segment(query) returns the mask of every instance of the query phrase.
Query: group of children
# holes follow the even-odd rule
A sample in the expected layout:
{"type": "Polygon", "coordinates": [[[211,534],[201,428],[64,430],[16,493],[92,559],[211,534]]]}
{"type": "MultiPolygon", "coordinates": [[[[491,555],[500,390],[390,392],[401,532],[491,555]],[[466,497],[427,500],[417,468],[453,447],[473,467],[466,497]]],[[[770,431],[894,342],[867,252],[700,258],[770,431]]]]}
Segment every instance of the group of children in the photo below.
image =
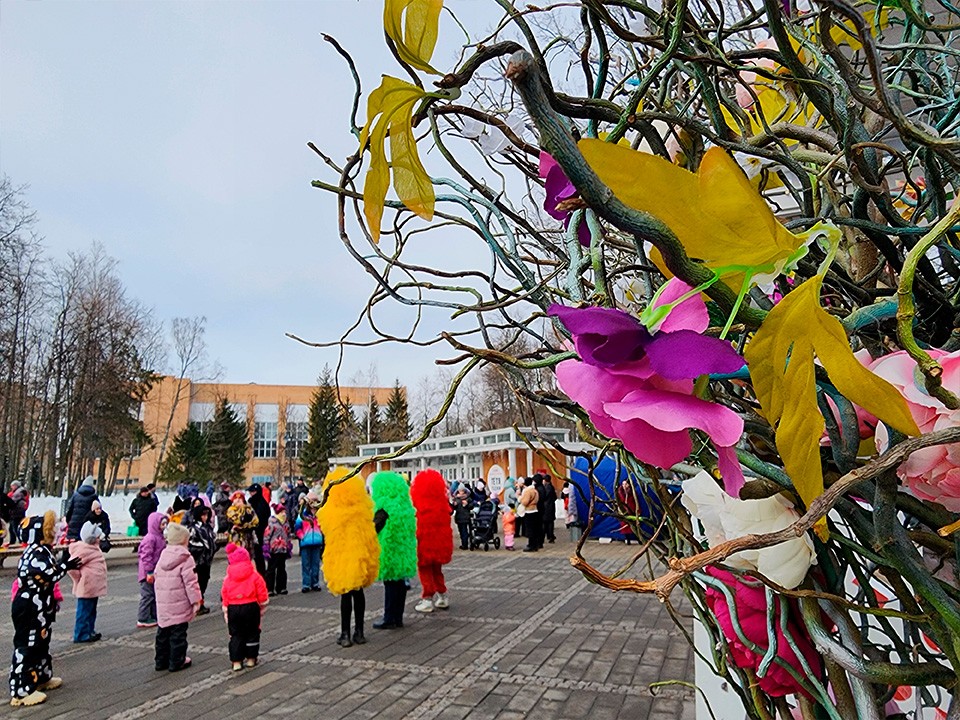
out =
{"type": "MultiPolygon", "coordinates": [[[[449,608],[442,567],[451,560],[453,550],[449,498],[443,477],[433,469],[420,472],[411,485],[397,473],[380,473],[372,479],[372,498],[359,475],[343,482],[346,471],[338,468],[327,476],[324,488],[329,497],[321,509],[319,496],[312,492],[301,498],[295,521],[289,523],[284,505],[274,505],[264,531],[250,544],[265,563],[265,573],[260,573],[246,544],[231,542],[225,547],[228,565],[220,597],[229,636],[229,657],[234,671],[258,664],[261,618],[271,596],[287,594],[286,562],[292,554],[292,535],[300,542],[303,592],[319,591],[320,559],[326,545],[329,555],[322,571],[329,590],[341,598],[341,633],[338,643],[343,647],[364,643],[365,588],[378,579],[384,582],[384,615],[372,627],[385,630],[403,628],[403,610],[410,579],[418,573],[424,590],[415,610],[425,613],[449,608]]],[[[96,642],[102,636],[95,630],[98,600],[107,594],[107,566],[101,544],[105,534],[99,524],[87,521],[59,560],[54,553],[56,516],[50,510],[44,515],[23,521],[22,536],[26,546],[14,581],[12,611],[15,634],[10,676],[11,706],[30,706],[46,701],[46,691],[60,687],[62,680],[53,676],[49,633],[62,599],[58,582],[69,573],[77,600],[74,643],[96,642]]],[[[156,628],[155,669],[177,672],[191,666],[187,638],[188,625],[196,616],[209,613],[204,598],[217,545],[210,507],[200,503],[181,512],[178,523],[163,513],[155,512],[148,517],[147,531],[138,548],[138,580],[140,588],[137,627],[156,628]]],[[[241,494],[236,514],[246,514],[241,494]]],[[[259,520],[249,523],[254,531],[259,520]]]]}

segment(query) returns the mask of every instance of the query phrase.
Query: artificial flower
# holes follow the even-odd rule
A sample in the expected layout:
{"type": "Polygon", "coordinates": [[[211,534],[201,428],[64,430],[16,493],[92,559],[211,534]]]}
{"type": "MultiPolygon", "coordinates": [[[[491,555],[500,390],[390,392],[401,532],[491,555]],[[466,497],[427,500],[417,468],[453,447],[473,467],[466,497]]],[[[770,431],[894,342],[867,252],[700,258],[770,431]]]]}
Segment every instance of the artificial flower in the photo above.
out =
{"type": "MultiPolygon", "coordinates": [[[[705,595],[707,606],[722,631],[733,661],[737,666],[757,673],[769,643],[767,613],[767,598],[764,585],[758,581],[741,578],[727,571],[711,566],[704,571],[728,587],[733,595],[733,610],[745,638],[761,650],[759,655],[739,637],[734,626],[730,603],[719,589],[707,585],[705,595]]],[[[790,667],[802,678],[808,675],[784,632],[780,616],[787,611],[786,629],[807,666],[819,678],[822,674],[821,660],[800,617],[799,610],[793,602],[785,602],[781,596],[773,595],[774,611],[773,623],[777,644],[776,658],[790,667]]],[[[800,693],[808,694],[785,666],[775,661],[771,663],[762,677],[758,677],[758,687],[773,698],[800,693]]]]}
{"type": "MultiPolygon", "coordinates": [[[[579,193],[576,188],[553,157],[545,152],[541,151],[539,161],[539,177],[543,179],[546,196],[543,207],[546,212],[553,218],[563,221],[564,228],[568,227],[572,214],[570,210],[558,209],[559,204],[573,198],[579,193]]],[[[592,237],[586,222],[581,222],[577,229],[578,238],[581,245],[589,246],[592,237]]]]}
{"type": "Polygon", "coordinates": [[[694,396],[694,379],[704,374],[733,372],[743,367],[743,360],[727,342],[700,335],[710,322],[703,299],[683,282],[674,277],[663,288],[646,313],[649,327],[623,311],[605,308],[571,308],[554,305],[548,310],[570,331],[581,360],[567,360],[556,366],[557,380],[562,390],[585,409],[598,431],[619,441],[640,460],[666,469],[685,459],[693,449],[689,428],[705,431],[716,446],[727,491],[735,495],[743,484],[743,477],[734,448],[743,431],[743,420],[727,407],[694,396]]]}
{"type": "MultiPolygon", "coordinates": [[[[685,508],[700,521],[709,546],[713,547],[725,541],[751,534],[763,534],[783,530],[798,520],[800,516],[790,501],[780,494],[761,499],[740,500],[723,492],[709,473],[702,471],[693,477],[683,482],[681,501],[685,508]]],[[[757,572],[789,590],[795,588],[802,582],[815,559],[813,544],[807,533],[800,537],[769,547],[738,552],[727,559],[726,564],[739,569],[757,572]]]]}

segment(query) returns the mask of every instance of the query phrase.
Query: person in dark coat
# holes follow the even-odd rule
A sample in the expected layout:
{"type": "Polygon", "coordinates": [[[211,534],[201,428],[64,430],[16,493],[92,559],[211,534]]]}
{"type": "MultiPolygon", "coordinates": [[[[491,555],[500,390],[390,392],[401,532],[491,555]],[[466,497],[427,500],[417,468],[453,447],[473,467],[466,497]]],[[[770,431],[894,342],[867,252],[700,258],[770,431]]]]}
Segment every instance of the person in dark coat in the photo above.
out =
{"type": "Polygon", "coordinates": [[[542,517],[543,528],[542,529],[544,536],[549,543],[555,543],[555,531],[554,526],[556,518],[556,509],[557,493],[550,476],[546,475],[543,479],[543,489],[542,496],[544,501],[544,505],[542,517]]]}
{"type": "Polygon", "coordinates": [[[159,508],[159,500],[154,493],[155,485],[151,483],[146,486],[141,488],[130,504],[129,511],[130,515],[138,529],[138,535],[143,538],[147,533],[149,516],[159,508]]]}
{"type": "Polygon", "coordinates": [[[111,528],[109,516],[103,509],[99,500],[94,500],[91,505],[91,509],[86,516],[84,522],[90,522],[100,527],[103,533],[103,538],[109,540],[111,532],[111,528]]]}
{"type": "Polygon", "coordinates": [[[95,486],[96,482],[94,477],[88,475],[71,498],[67,506],[65,516],[68,526],[66,536],[68,540],[78,540],[80,531],[92,507],[92,503],[99,499],[95,486]]]}
{"type": "Polygon", "coordinates": [[[266,578],[266,568],[263,553],[263,544],[264,534],[268,525],[271,513],[269,505],[263,495],[263,489],[258,483],[254,483],[248,489],[249,497],[248,502],[259,520],[255,532],[257,542],[253,559],[259,573],[266,578]]]}
{"type": "Polygon", "coordinates": [[[294,527],[297,518],[301,499],[309,493],[309,489],[301,478],[291,491],[287,495],[284,501],[287,518],[292,530],[296,531],[294,527]]]}
{"type": "Polygon", "coordinates": [[[231,497],[232,491],[228,482],[221,483],[215,501],[212,502],[215,519],[216,517],[216,528],[218,533],[226,533],[229,531],[230,523],[227,516],[227,511],[232,503],[231,497]]]}
{"type": "Polygon", "coordinates": [[[11,484],[11,490],[9,494],[10,507],[9,508],[9,515],[6,519],[10,527],[10,543],[17,543],[21,542],[20,533],[20,525],[26,516],[29,504],[29,494],[20,481],[14,480],[11,484]]]}

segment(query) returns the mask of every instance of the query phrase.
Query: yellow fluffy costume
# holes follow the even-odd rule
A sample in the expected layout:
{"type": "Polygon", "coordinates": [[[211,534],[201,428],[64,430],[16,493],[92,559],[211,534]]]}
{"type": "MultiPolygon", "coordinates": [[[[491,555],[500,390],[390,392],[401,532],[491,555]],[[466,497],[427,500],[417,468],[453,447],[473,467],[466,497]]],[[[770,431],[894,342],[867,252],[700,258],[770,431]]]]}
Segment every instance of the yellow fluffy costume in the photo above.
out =
{"type": "Polygon", "coordinates": [[[361,476],[356,476],[337,484],[332,483],[348,474],[347,468],[335,468],[325,478],[324,487],[330,486],[328,498],[318,512],[318,520],[326,542],[324,554],[323,573],[327,587],[332,594],[339,595],[371,585],[378,576],[380,550],[373,521],[374,505],[361,476]]]}

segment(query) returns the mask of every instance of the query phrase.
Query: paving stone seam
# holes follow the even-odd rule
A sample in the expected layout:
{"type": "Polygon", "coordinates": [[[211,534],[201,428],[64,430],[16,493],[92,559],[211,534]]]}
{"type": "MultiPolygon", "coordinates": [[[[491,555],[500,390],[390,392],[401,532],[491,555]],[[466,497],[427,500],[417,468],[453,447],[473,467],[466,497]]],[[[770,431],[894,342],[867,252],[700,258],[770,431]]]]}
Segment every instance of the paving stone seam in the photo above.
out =
{"type": "Polygon", "coordinates": [[[199,693],[217,686],[224,682],[234,674],[230,669],[223,671],[217,672],[204,678],[175,690],[165,692],[160,696],[123,711],[110,716],[107,720],[138,720],[152,715],[162,709],[176,703],[194,696],[199,693]]]}

